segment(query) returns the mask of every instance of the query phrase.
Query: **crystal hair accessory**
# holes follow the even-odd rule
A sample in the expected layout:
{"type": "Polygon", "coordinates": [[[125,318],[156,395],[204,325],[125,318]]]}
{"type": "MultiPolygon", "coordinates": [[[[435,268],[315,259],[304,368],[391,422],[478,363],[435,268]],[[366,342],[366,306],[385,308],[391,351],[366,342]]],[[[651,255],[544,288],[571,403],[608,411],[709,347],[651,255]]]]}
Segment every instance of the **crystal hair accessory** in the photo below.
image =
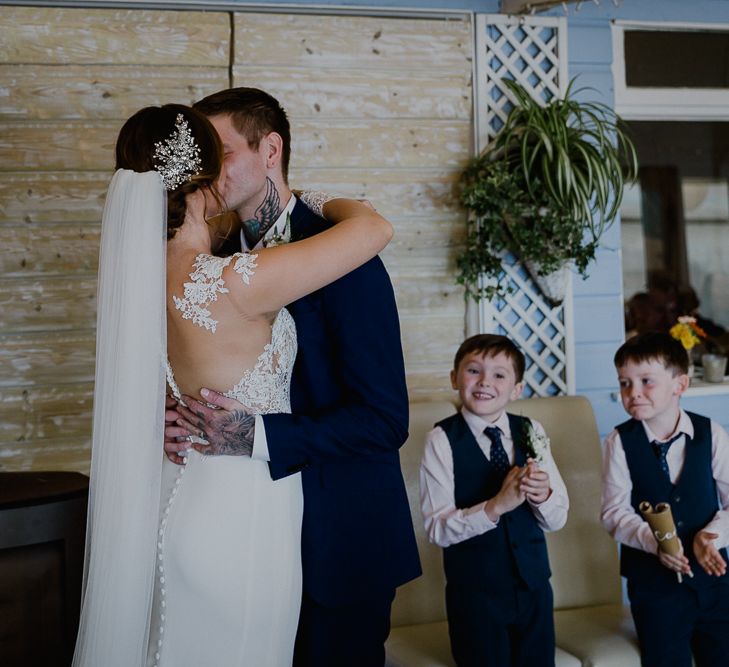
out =
{"type": "Polygon", "coordinates": [[[182,114],[178,114],[175,123],[175,130],[168,139],[155,143],[155,151],[153,155],[155,162],[155,168],[161,176],[165,188],[170,191],[187,181],[193,176],[199,173],[201,169],[200,149],[196,144],[187,122],[182,114]]]}

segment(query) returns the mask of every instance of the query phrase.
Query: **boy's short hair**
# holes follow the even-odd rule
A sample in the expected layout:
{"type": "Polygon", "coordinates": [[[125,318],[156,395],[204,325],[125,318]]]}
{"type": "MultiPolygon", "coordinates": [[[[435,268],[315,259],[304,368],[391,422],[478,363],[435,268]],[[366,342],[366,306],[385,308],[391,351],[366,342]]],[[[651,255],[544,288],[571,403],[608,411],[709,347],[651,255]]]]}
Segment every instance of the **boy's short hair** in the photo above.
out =
{"type": "Polygon", "coordinates": [[[494,356],[503,352],[510,360],[514,368],[517,382],[521,382],[523,378],[525,369],[525,357],[521,350],[506,336],[494,334],[478,334],[468,338],[459,346],[454,359],[454,370],[458,371],[459,364],[467,354],[475,353],[490,356],[494,356]]]}
{"type": "Polygon", "coordinates": [[[673,375],[688,373],[689,358],[686,350],[680,342],[667,333],[661,332],[648,332],[631,337],[616,352],[614,358],[615,367],[619,369],[630,362],[636,363],[647,362],[657,360],[668,370],[672,371],[673,375]]]}

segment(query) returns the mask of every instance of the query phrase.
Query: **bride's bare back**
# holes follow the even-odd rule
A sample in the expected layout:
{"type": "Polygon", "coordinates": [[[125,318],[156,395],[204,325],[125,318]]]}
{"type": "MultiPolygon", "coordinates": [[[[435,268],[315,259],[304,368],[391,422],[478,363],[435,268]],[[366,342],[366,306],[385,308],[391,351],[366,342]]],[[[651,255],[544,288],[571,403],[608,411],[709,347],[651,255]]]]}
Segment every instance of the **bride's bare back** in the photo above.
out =
{"type": "Polygon", "coordinates": [[[188,197],[188,214],[185,223],[167,246],[167,296],[168,356],[178,386],[182,393],[199,398],[199,389],[206,386],[225,393],[236,385],[245,371],[254,367],[271,339],[272,325],[281,309],[289,303],[324,286],[364,263],[379,252],[392,237],[392,229],[389,223],[368,207],[354,200],[335,199],[325,204],[325,213],[336,225],[310,238],[288,244],[222,258],[209,254],[210,238],[204,218],[205,195],[199,191],[188,197]]]}
{"type": "Polygon", "coordinates": [[[200,387],[213,387],[225,392],[235,387],[246,371],[255,367],[266,347],[271,341],[272,327],[278,311],[267,313],[253,313],[241,311],[230,297],[230,290],[250,285],[255,275],[257,255],[245,253],[224,259],[202,254],[168,268],[167,298],[168,356],[178,387],[182,393],[199,398],[200,387]]]}

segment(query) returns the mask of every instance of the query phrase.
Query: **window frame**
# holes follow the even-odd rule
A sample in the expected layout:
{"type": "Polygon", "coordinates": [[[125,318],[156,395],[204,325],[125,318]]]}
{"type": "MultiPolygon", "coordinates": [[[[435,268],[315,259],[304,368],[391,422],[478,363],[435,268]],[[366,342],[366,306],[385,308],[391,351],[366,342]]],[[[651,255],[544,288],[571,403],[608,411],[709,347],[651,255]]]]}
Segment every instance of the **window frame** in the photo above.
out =
{"type": "MultiPolygon", "coordinates": [[[[612,71],[614,86],[614,109],[624,120],[645,121],[687,121],[692,122],[729,121],[729,89],[707,88],[689,88],[635,87],[626,85],[624,44],[624,35],[627,30],[686,31],[716,31],[729,32],[729,23],[715,24],[614,20],[611,24],[613,55],[612,71]]],[[[692,378],[691,385],[684,395],[692,397],[722,394],[729,394],[729,381],[710,383],[692,378]]],[[[618,392],[611,394],[613,400],[620,401],[618,392]]],[[[621,284],[623,279],[621,265],[621,284]]]]}
{"type": "Polygon", "coordinates": [[[626,81],[626,73],[624,47],[624,33],[631,30],[675,32],[729,32],[729,23],[716,24],[637,21],[624,21],[614,20],[611,25],[613,56],[612,70],[615,89],[614,102],[616,112],[627,120],[721,121],[729,121],[729,89],[713,88],[645,87],[627,86],[626,81]]]}

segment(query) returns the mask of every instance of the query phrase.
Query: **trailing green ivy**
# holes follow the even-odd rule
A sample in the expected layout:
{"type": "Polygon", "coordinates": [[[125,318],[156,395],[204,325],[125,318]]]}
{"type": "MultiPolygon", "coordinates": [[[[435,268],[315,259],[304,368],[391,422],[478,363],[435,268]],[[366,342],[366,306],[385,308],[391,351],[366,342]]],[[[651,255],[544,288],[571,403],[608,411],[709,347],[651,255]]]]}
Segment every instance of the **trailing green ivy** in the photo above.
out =
{"type": "Polygon", "coordinates": [[[514,81],[505,81],[517,101],[500,132],[482,154],[472,160],[462,174],[461,201],[470,213],[465,248],[457,260],[459,271],[458,282],[466,286],[466,294],[477,299],[504,296],[509,290],[503,282],[502,260],[504,253],[510,251],[522,261],[535,263],[544,276],[571,261],[582,276],[586,277],[589,263],[594,259],[600,237],[614,220],[620,207],[625,181],[634,179],[637,172],[637,161],[634,147],[613,110],[599,103],[576,101],[571,95],[573,81],[569,85],[564,99],[555,99],[543,107],[514,81]],[[482,288],[478,286],[481,275],[489,279],[482,288]]]}

